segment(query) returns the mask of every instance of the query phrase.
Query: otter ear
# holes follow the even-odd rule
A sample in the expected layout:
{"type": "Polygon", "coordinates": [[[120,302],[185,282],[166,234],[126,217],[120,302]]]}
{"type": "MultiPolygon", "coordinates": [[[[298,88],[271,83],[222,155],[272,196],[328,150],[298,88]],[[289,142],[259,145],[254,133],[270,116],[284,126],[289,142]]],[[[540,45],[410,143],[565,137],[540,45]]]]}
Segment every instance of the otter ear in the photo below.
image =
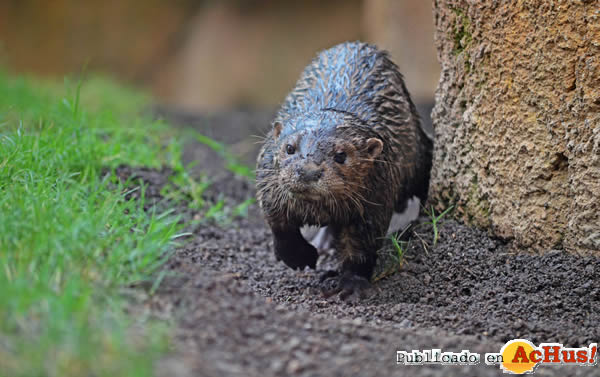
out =
{"type": "Polygon", "coordinates": [[[370,158],[377,158],[381,153],[383,149],[383,143],[380,139],[376,138],[371,138],[367,140],[367,152],[370,158]]]}
{"type": "Polygon", "coordinates": [[[280,121],[276,121],[273,125],[273,136],[276,140],[278,138],[282,130],[283,126],[281,122],[280,121]]]}

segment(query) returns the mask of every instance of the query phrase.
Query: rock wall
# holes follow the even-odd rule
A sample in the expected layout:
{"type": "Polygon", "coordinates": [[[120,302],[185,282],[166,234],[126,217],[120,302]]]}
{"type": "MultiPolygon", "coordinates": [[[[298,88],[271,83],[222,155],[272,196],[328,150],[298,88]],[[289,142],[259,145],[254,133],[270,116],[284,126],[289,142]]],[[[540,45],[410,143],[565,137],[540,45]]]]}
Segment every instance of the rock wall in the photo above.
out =
{"type": "Polygon", "coordinates": [[[457,206],[456,214],[468,223],[490,229],[495,235],[511,241],[519,248],[535,251],[563,248],[572,252],[600,255],[600,0],[572,0],[566,1],[536,0],[500,1],[434,0],[435,40],[442,71],[436,94],[436,105],[432,115],[437,134],[430,192],[432,201],[440,208],[453,204],[457,206]]]}

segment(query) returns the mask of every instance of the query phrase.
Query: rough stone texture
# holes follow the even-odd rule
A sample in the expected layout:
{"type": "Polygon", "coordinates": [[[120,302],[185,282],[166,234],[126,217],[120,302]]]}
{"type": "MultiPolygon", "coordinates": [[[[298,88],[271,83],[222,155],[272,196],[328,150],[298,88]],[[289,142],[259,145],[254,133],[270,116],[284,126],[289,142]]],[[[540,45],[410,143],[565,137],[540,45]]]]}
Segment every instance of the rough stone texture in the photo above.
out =
{"type": "Polygon", "coordinates": [[[514,241],[515,246],[535,251],[559,248],[586,254],[600,252],[600,1],[552,1],[542,0],[498,1],[434,0],[435,40],[442,69],[433,116],[437,134],[430,194],[433,202],[440,207],[457,204],[457,214],[469,223],[490,229],[495,235],[514,241]]]}

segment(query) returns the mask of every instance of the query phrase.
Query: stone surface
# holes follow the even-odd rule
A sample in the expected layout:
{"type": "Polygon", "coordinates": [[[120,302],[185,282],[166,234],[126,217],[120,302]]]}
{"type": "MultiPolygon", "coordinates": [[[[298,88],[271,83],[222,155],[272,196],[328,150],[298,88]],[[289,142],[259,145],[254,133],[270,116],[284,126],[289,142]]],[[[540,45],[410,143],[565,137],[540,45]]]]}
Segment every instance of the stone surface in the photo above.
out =
{"type": "Polygon", "coordinates": [[[600,254],[600,1],[561,1],[529,0],[505,2],[496,1],[434,0],[435,40],[442,69],[433,116],[437,134],[430,194],[432,202],[441,208],[455,203],[457,215],[468,223],[490,229],[496,236],[513,241],[514,246],[534,251],[543,251],[558,248],[585,254],[600,254]]]}

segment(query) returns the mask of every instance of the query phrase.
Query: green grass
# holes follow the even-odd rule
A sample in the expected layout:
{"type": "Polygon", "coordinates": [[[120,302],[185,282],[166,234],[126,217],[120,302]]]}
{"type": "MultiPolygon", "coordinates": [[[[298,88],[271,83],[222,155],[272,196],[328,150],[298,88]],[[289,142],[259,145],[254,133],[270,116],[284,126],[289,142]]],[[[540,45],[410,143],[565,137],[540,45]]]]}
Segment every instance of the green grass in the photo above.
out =
{"type": "MultiPolygon", "coordinates": [[[[402,240],[402,235],[410,228],[408,227],[401,232],[392,233],[388,236],[391,242],[391,250],[389,250],[392,261],[381,273],[373,278],[373,281],[377,281],[393,274],[401,268],[404,261],[404,254],[409,249],[411,240],[405,241],[402,240]]],[[[432,246],[435,247],[439,239],[439,225],[444,216],[448,214],[455,206],[450,206],[437,215],[432,205],[430,211],[423,207],[424,212],[429,216],[430,221],[416,225],[415,229],[424,225],[431,225],[433,233],[432,246]]],[[[412,233],[418,236],[422,243],[426,253],[427,253],[427,243],[425,243],[417,233],[412,233]]]]}
{"type": "Polygon", "coordinates": [[[387,236],[391,242],[391,249],[387,249],[387,245],[384,250],[388,251],[391,258],[390,263],[386,263],[386,266],[383,271],[374,277],[373,276],[373,281],[375,282],[382,279],[394,274],[395,273],[400,270],[404,262],[404,255],[409,246],[409,241],[403,241],[402,238],[403,234],[410,228],[406,227],[403,231],[393,233],[387,236]]]}
{"type": "Polygon", "coordinates": [[[0,376],[152,376],[153,361],[166,350],[166,326],[140,317],[132,318],[125,313],[126,302],[118,293],[130,284],[151,280],[158,267],[163,263],[179,229],[174,218],[167,214],[144,213],[143,200],[129,201],[124,198],[130,186],[119,182],[110,171],[121,164],[157,167],[167,165],[181,169],[180,147],[176,141],[164,142],[169,137],[167,126],[138,115],[148,99],[101,78],[93,78],[83,83],[71,82],[60,84],[10,77],[0,71],[0,376]],[[109,175],[101,174],[108,167],[109,175]]]}
{"type": "Polygon", "coordinates": [[[403,262],[403,258],[404,256],[405,250],[407,247],[407,242],[405,241],[400,240],[401,235],[395,234],[391,235],[390,236],[395,253],[394,257],[396,260],[399,266],[401,266],[403,262]]]}
{"type": "Polygon", "coordinates": [[[431,206],[431,210],[424,209],[424,210],[430,218],[430,221],[423,224],[430,224],[432,227],[434,235],[433,236],[433,246],[436,245],[439,238],[439,230],[438,225],[442,218],[453,209],[454,205],[447,208],[441,213],[436,215],[435,210],[433,206],[431,206]]]}
{"type": "MultiPolygon", "coordinates": [[[[180,164],[174,164],[174,174],[170,177],[169,181],[161,190],[161,195],[177,204],[183,204],[201,215],[199,220],[193,220],[193,224],[201,222],[213,221],[221,225],[229,225],[236,217],[247,217],[250,206],[257,201],[253,198],[249,198],[239,203],[226,202],[223,197],[219,197],[215,203],[208,203],[204,198],[205,192],[212,184],[211,178],[205,175],[194,177],[187,171],[192,167],[191,163],[186,169],[180,164]]],[[[192,138],[213,150],[225,161],[225,168],[238,176],[251,181],[256,179],[252,168],[241,163],[237,157],[229,151],[228,146],[199,133],[191,128],[184,131],[185,139],[192,138]]],[[[181,155],[181,150],[174,150],[172,154],[177,157],[181,155]]],[[[176,159],[180,161],[181,157],[176,159]]]]}
{"type": "MultiPolygon", "coordinates": [[[[214,203],[207,202],[204,198],[204,193],[212,184],[211,180],[205,175],[201,175],[200,178],[195,178],[190,175],[187,170],[182,167],[175,166],[175,172],[170,178],[168,183],[161,189],[161,194],[164,198],[168,199],[177,204],[184,205],[192,210],[197,212],[201,217],[197,220],[192,220],[192,225],[202,222],[213,221],[221,225],[229,225],[236,217],[247,217],[248,213],[249,207],[257,201],[253,198],[249,198],[232,206],[231,203],[226,203],[224,198],[220,198],[214,203]]],[[[242,177],[250,179],[246,174],[241,174],[242,177]]],[[[244,166],[244,168],[249,170],[250,168],[244,166]]]]}
{"type": "Polygon", "coordinates": [[[255,176],[254,171],[249,167],[241,163],[228,149],[225,145],[206,136],[201,134],[195,133],[196,140],[212,149],[220,155],[226,162],[226,168],[235,174],[254,180],[255,176]]]}

